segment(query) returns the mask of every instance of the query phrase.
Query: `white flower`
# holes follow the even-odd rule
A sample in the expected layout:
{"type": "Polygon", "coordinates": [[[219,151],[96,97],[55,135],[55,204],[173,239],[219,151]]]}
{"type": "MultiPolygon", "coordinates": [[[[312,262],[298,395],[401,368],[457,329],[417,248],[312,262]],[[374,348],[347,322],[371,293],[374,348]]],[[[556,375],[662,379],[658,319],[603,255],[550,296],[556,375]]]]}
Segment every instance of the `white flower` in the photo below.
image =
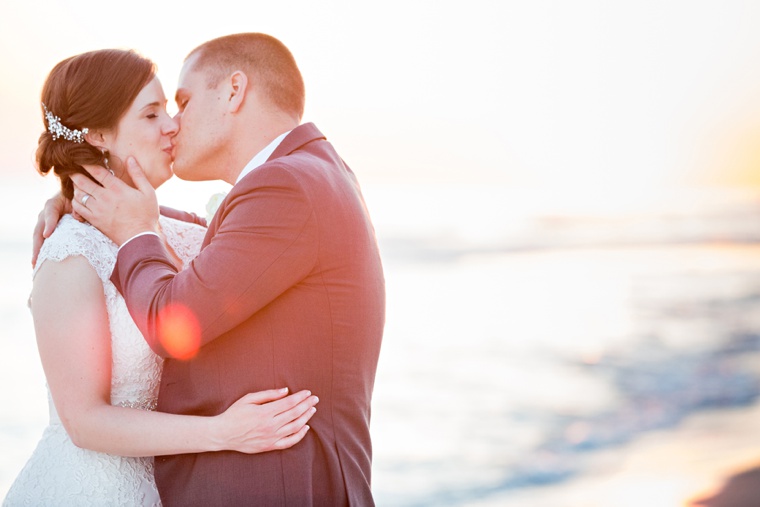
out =
{"type": "Polygon", "coordinates": [[[207,214],[206,217],[207,223],[210,223],[221,203],[223,201],[227,194],[226,192],[220,192],[212,195],[206,205],[206,210],[207,214]]]}

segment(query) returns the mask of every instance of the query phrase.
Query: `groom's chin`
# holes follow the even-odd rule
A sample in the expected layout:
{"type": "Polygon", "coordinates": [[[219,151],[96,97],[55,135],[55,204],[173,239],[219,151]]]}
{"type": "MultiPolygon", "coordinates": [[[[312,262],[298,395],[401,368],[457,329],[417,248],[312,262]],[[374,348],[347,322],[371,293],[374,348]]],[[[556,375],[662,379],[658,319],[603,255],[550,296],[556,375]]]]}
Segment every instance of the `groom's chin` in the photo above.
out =
{"type": "Polygon", "coordinates": [[[176,160],[173,165],[172,170],[175,176],[180,179],[186,181],[206,181],[210,179],[205,177],[197,172],[189,169],[188,166],[179,163],[179,165],[176,160]]]}
{"type": "Polygon", "coordinates": [[[221,162],[216,158],[210,160],[206,157],[198,157],[191,155],[185,157],[181,156],[176,156],[174,160],[172,169],[175,176],[180,179],[186,181],[194,181],[198,182],[205,181],[209,181],[224,180],[224,174],[220,172],[218,167],[221,162]]]}
{"type": "Polygon", "coordinates": [[[206,177],[202,177],[199,175],[190,175],[186,177],[183,176],[178,174],[175,174],[176,177],[181,180],[190,182],[194,182],[213,181],[219,179],[219,178],[206,177]]]}

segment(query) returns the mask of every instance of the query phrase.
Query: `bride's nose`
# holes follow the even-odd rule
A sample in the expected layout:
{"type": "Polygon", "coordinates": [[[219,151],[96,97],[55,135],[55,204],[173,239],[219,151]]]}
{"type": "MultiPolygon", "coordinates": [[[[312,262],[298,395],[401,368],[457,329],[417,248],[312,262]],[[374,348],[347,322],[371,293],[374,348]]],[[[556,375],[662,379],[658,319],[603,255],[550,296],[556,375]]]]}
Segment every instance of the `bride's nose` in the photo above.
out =
{"type": "Polygon", "coordinates": [[[179,123],[177,119],[167,115],[168,116],[164,124],[161,132],[165,135],[173,136],[177,134],[179,130],[179,123]]]}

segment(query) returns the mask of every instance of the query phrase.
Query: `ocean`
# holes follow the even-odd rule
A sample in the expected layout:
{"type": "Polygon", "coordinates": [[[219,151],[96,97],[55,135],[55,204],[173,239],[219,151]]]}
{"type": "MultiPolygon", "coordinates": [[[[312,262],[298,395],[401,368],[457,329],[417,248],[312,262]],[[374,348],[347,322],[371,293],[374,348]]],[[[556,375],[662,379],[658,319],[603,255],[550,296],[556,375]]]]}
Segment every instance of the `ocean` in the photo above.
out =
{"type": "MultiPolygon", "coordinates": [[[[760,458],[760,440],[747,421],[760,416],[760,198],[749,193],[725,190],[668,191],[643,202],[610,196],[599,201],[560,199],[561,191],[513,189],[502,185],[366,185],[365,195],[379,238],[386,275],[388,301],[387,321],[373,401],[374,491],[379,506],[511,505],[542,506],[642,505],[622,485],[648,497],[647,505],[679,505],[737,463],[760,458]],[[709,454],[696,455],[701,446],[694,435],[713,435],[709,454]],[[635,466],[637,458],[658,472],[655,479],[635,466]]],[[[3,321],[0,343],[0,449],[0,497],[4,494],[38,440],[47,418],[44,378],[37,356],[32,325],[26,302],[30,288],[29,239],[38,209],[49,191],[25,182],[8,189],[16,220],[4,226],[0,240],[0,312],[3,321]]],[[[202,210],[201,193],[184,193],[169,204],[202,210]]]]}

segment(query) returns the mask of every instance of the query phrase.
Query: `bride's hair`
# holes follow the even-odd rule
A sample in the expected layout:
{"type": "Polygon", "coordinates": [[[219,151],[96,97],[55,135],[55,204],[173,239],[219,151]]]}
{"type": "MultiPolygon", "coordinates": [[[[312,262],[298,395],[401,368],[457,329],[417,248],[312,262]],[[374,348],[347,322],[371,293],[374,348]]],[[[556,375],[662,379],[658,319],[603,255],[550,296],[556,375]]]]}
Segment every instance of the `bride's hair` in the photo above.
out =
{"type": "MultiPolygon", "coordinates": [[[[60,124],[71,130],[113,130],[144,86],[154,78],[156,69],[153,62],[131,50],[106,49],[84,53],[66,59],[57,64],[48,75],[42,90],[41,101],[52,115],[58,117],[60,124]]],[[[73,198],[73,185],[69,175],[75,173],[90,175],[81,167],[86,164],[95,165],[104,165],[104,156],[100,149],[88,143],[62,137],[55,138],[48,130],[49,125],[43,105],[41,107],[45,130],[40,136],[36,156],[37,167],[40,173],[46,174],[52,170],[60,179],[62,194],[68,199],[73,198]]]]}

